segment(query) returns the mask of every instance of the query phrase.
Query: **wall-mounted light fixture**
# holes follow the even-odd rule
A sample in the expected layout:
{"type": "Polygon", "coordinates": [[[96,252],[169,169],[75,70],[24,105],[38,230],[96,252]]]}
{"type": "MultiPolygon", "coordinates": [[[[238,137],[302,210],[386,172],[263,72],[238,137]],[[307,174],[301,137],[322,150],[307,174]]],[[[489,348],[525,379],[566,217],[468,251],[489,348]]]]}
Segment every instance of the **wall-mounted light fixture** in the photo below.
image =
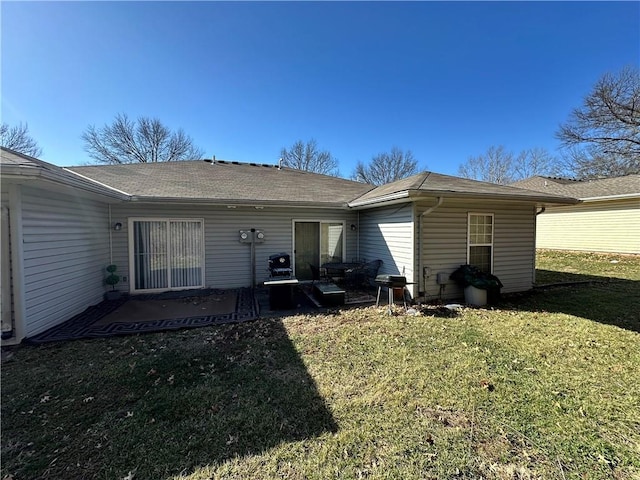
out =
{"type": "Polygon", "coordinates": [[[352,231],[356,231],[357,230],[357,226],[355,224],[351,224],[350,227],[350,228],[352,231]]]}
{"type": "Polygon", "coordinates": [[[113,230],[118,231],[120,231],[122,228],[122,223],[118,222],[116,222],[113,226],[113,230]]]}

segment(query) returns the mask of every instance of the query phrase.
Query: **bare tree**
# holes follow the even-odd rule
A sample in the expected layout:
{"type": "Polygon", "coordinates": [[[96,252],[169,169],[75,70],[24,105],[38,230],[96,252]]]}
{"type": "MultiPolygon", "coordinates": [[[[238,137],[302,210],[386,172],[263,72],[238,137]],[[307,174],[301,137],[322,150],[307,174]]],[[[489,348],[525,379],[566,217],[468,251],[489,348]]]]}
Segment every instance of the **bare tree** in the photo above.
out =
{"type": "Polygon", "coordinates": [[[591,179],[622,176],[634,173],[640,173],[640,169],[638,163],[626,158],[605,156],[597,152],[590,152],[586,155],[584,149],[578,148],[567,148],[563,150],[562,161],[562,175],[582,179],[591,179]]]}
{"type": "Polygon", "coordinates": [[[381,185],[395,181],[412,175],[417,173],[417,161],[410,150],[404,151],[399,148],[394,146],[390,152],[379,153],[373,157],[369,164],[358,161],[351,178],[357,181],[374,185],[381,185]]]}
{"type": "Polygon", "coordinates": [[[608,176],[640,172],[640,69],[633,67],[626,67],[616,74],[607,73],[596,83],[591,93],[585,97],[583,105],[579,108],[574,109],[566,122],[560,126],[556,134],[565,149],[567,161],[572,165],[577,177],[608,176]]]}
{"type": "Polygon", "coordinates": [[[512,152],[506,150],[504,146],[490,146],[485,153],[476,157],[470,157],[466,163],[459,166],[458,171],[459,176],[466,178],[500,184],[507,184],[536,175],[557,175],[561,172],[560,162],[545,149],[538,147],[521,151],[517,156],[512,152]]]}
{"type": "Polygon", "coordinates": [[[204,152],[195,146],[191,138],[181,130],[172,132],[156,118],[141,117],[136,121],[132,121],[124,114],[118,114],[112,124],[98,129],[94,126],[89,126],[82,136],[85,143],[85,151],[98,162],[112,164],[163,162],[198,159],[203,157],[204,152]]]}
{"type": "Polygon", "coordinates": [[[513,181],[523,180],[532,176],[540,175],[547,176],[556,176],[562,174],[562,169],[560,161],[545,149],[540,147],[535,147],[530,149],[522,151],[514,160],[512,165],[513,169],[511,174],[513,181]]]}
{"type": "Polygon", "coordinates": [[[28,125],[20,123],[18,126],[11,127],[7,124],[3,123],[0,126],[0,145],[3,147],[8,148],[32,157],[38,157],[42,154],[42,150],[34,139],[28,134],[28,125]]]}
{"type": "Polygon", "coordinates": [[[507,184],[512,182],[514,178],[513,172],[515,160],[513,153],[506,150],[503,145],[489,147],[485,154],[474,157],[469,157],[466,163],[459,166],[458,171],[458,175],[465,178],[500,184],[507,184]]]}
{"type": "Polygon", "coordinates": [[[317,173],[331,175],[338,175],[338,163],[328,150],[320,151],[314,138],[304,143],[300,140],[296,141],[289,149],[285,148],[281,149],[282,165],[292,168],[317,173]]]}

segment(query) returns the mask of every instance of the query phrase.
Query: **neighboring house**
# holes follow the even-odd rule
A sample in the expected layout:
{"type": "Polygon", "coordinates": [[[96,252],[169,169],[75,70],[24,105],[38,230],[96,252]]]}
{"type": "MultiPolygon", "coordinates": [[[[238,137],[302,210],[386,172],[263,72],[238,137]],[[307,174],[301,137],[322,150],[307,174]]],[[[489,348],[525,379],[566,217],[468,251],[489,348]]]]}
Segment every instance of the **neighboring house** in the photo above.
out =
{"type": "Polygon", "coordinates": [[[537,217],[537,247],[549,249],[640,254],[640,175],[635,174],[620,177],[581,181],[535,176],[512,185],[554,195],[570,196],[582,200],[578,205],[558,205],[547,208],[537,217]]]}
{"type": "Polygon", "coordinates": [[[62,168],[2,148],[0,160],[2,214],[2,327],[4,343],[14,343],[58,324],[103,299],[105,267],[113,262],[124,279],[118,287],[132,294],[201,287],[234,288],[260,284],[268,278],[268,257],[283,251],[291,254],[295,276],[301,280],[311,279],[310,265],[332,260],[382,259],[381,273],[406,275],[414,299],[457,298],[461,292],[447,277],[461,264],[472,263],[493,272],[504,283],[504,293],[528,290],[533,284],[535,251],[535,215],[539,208],[576,203],[575,199],[426,172],[379,187],[278,166],[221,161],[197,161],[62,168]],[[250,246],[240,240],[240,231],[262,231],[263,236],[252,255],[250,246]]]}

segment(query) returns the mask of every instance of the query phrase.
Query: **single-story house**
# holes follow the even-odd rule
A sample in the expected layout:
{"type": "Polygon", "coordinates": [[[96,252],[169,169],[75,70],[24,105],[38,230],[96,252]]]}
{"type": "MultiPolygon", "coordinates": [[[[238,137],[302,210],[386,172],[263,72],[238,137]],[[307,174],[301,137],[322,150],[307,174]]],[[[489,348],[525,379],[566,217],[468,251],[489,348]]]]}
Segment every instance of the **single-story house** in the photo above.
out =
{"type": "Polygon", "coordinates": [[[272,165],[206,160],[163,163],[90,166],[64,168],[2,148],[0,159],[2,215],[2,342],[15,343],[49,329],[102,300],[105,290],[106,265],[116,264],[123,281],[118,287],[132,294],[205,287],[220,288],[246,287],[268,280],[268,256],[282,252],[290,253],[295,276],[300,280],[311,279],[310,264],[320,264],[329,260],[382,259],[381,273],[406,275],[412,296],[420,300],[458,298],[461,292],[447,277],[462,264],[472,263],[498,276],[504,285],[503,293],[532,289],[534,275],[536,214],[544,207],[575,204],[572,198],[425,172],[379,187],[343,179],[272,165]],[[241,239],[240,231],[261,233],[253,249],[241,239]]]}
{"type": "Polygon", "coordinates": [[[536,242],[538,247],[548,249],[640,254],[640,175],[633,174],[619,177],[580,181],[540,176],[536,176],[514,183],[513,186],[554,195],[568,196],[580,199],[580,203],[573,205],[559,205],[549,206],[537,219],[537,237],[536,242]]]}

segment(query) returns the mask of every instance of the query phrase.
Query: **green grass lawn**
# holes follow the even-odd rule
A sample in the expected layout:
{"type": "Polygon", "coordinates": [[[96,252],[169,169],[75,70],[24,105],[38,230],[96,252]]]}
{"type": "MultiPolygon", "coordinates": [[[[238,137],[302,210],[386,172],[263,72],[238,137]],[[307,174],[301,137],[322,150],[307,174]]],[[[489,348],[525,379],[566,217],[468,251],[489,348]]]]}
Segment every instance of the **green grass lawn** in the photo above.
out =
{"type": "Polygon", "coordinates": [[[536,260],[536,284],[589,281],[602,281],[607,279],[640,281],[640,270],[638,266],[639,259],[637,255],[612,254],[562,251],[538,250],[536,260]]]}
{"type": "Polygon", "coordinates": [[[167,333],[16,348],[11,359],[2,363],[2,478],[170,479],[255,478],[317,479],[335,478],[416,479],[640,479],[640,258],[577,254],[541,252],[538,267],[568,281],[584,276],[609,277],[608,281],[541,289],[535,293],[511,296],[495,309],[465,309],[457,315],[387,316],[384,308],[363,308],[325,315],[307,315],[167,333]]]}

